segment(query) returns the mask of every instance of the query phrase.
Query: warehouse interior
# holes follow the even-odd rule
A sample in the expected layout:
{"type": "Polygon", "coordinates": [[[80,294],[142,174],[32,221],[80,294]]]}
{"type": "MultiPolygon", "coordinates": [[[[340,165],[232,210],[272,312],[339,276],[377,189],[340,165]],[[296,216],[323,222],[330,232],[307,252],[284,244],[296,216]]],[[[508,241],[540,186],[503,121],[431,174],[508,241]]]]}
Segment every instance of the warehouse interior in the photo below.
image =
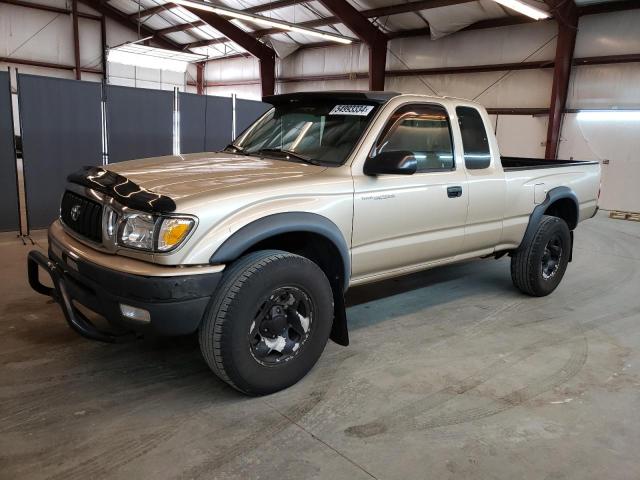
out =
{"type": "MultiPolygon", "coordinates": [[[[0,303],[0,477],[21,479],[78,478],[363,478],[388,479],[431,478],[630,479],[639,477],[640,413],[640,89],[640,0],[311,0],[0,0],[0,252],[6,293],[0,303]],[[34,292],[27,270],[29,251],[51,252],[47,229],[61,214],[60,202],[70,174],[90,165],[107,172],[124,161],[225,151],[274,105],[266,96],[331,91],[390,92],[470,100],[486,108],[488,126],[502,156],[553,161],[584,161],[598,163],[597,213],[571,231],[571,256],[562,284],[549,296],[527,297],[511,285],[510,251],[353,286],[345,294],[349,347],[330,340],[314,368],[294,386],[266,396],[244,396],[212,373],[199,350],[197,334],[172,337],[147,335],[125,343],[101,343],[82,338],[68,325],[57,301],[34,292]]],[[[248,173],[227,181],[225,189],[252,176],[248,173]]],[[[415,205],[406,215],[431,209],[431,205],[415,205]]],[[[560,173],[557,177],[571,187],[577,181],[560,173]]]]}

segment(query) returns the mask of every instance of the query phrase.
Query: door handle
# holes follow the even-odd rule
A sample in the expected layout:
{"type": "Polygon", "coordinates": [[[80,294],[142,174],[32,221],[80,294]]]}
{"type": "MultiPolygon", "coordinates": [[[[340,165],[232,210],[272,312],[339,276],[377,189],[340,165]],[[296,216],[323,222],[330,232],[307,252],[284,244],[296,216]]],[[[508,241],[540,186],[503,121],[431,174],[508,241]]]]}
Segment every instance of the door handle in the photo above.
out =
{"type": "Polygon", "coordinates": [[[450,186],[452,187],[447,187],[447,194],[449,198],[454,198],[463,196],[462,195],[462,187],[460,186],[450,186]]]}

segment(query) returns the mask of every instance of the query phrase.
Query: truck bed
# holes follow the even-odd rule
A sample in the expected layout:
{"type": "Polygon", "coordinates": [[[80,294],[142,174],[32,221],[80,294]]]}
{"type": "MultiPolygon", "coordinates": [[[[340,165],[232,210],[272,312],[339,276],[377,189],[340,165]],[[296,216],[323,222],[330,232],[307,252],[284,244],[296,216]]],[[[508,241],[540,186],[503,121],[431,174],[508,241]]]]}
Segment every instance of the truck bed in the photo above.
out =
{"type": "Polygon", "coordinates": [[[544,159],[519,157],[509,157],[501,156],[501,161],[504,171],[530,170],[535,169],[555,168],[579,165],[598,164],[598,161],[587,161],[565,160],[552,159],[548,160],[544,159]]]}

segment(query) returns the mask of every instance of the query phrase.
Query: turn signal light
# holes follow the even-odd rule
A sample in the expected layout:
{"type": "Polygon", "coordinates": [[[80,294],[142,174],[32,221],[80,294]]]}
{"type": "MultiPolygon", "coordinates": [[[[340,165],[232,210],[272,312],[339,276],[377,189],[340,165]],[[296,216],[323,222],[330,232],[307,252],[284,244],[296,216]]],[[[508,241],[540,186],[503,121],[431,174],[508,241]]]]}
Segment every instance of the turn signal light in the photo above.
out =
{"type": "Polygon", "coordinates": [[[168,218],[163,220],[159,232],[157,249],[160,251],[168,251],[180,244],[186,237],[193,226],[194,222],[191,218],[168,218]]]}

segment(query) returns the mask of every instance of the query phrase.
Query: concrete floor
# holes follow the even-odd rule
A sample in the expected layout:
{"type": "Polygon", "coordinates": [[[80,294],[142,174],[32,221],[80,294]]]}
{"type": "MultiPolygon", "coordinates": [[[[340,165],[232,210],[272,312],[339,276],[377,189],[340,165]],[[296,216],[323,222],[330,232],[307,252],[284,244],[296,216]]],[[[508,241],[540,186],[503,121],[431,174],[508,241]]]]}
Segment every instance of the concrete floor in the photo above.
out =
{"type": "MultiPolygon", "coordinates": [[[[640,223],[612,220],[600,215],[578,227],[574,259],[559,289],[551,297],[537,299],[520,295],[511,285],[508,259],[475,261],[351,291],[348,298],[352,345],[346,348],[330,343],[317,366],[302,382],[286,391],[264,398],[247,398],[229,388],[208,371],[193,338],[156,340],[116,346],[94,343],[78,337],[66,327],[58,307],[27,288],[24,259],[29,248],[8,234],[0,238],[3,294],[0,305],[0,479],[184,478],[419,479],[471,478],[476,479],[640,479],[640,223]]],[[[45,247],[42,233],[33,236],[39,248],[45,247]]]]}

